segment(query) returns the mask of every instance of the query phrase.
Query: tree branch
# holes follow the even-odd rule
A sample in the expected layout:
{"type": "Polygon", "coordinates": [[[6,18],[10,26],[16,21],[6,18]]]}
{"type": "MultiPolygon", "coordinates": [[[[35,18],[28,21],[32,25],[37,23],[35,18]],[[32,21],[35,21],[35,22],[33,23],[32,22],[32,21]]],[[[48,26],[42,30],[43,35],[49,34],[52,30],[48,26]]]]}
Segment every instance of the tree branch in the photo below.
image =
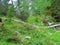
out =
{"type": "Polygon", "coordinates": [[[52,28],[60,27],[60,24],[58,24],[49,26],[47,27],[52,28]]]}

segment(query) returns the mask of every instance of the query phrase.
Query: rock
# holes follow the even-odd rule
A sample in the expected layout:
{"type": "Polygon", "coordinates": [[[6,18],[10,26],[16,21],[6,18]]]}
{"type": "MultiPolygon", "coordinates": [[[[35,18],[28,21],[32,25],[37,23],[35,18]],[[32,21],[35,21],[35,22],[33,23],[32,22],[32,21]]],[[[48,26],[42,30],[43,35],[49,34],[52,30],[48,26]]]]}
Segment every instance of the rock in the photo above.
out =
{"type": "Polygon", "coordinates": [[[53,22],[48,22],[49,27],[51,25],[53,25],[53,22]]]}

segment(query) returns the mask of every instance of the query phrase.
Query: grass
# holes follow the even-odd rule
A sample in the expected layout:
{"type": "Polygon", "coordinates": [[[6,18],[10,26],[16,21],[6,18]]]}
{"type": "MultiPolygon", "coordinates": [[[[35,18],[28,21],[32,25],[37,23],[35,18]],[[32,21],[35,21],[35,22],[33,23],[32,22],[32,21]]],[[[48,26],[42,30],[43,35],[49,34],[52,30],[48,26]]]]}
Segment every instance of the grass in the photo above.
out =
{"type": "MultiPolygon", "coordinates": [[[[0,45],[60,45],[60,30],[52,29],[52,28],[43,28],[43,26],[39,26],[40,28],[39,30],[29,29],[26,26],[23,26],[24,25],[13,21],[11,22],[5,20],[3,22],[5,27],[5,32],[4,31],[0,32],[0,36],[1,38],[0,38],[0,45]],[[15,42],[13,41],[13,42],[12,41],[8,42],[7,39],[9,39],[9,38],[16,38],[17,40],[16,40],[17,42],[15,42]],[[26,37],[30,37],[30,38],[26,38],[26,37]],[[19,41],[19,42],[18,42],[19,41]]],[[[2,29],[2,28],[1,28],[2,29]]]]}

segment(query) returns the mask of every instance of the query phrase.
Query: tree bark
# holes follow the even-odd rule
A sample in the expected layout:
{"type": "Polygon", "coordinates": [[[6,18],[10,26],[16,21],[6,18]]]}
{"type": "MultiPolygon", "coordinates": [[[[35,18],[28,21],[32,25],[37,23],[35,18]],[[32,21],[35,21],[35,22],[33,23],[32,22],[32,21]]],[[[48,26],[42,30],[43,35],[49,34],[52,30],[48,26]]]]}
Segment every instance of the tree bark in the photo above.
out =
{"type": "Polygon", "coordinates": [[[17,12],[19,18],[21,14],[20,11],[20,0],[17,0],[17,4],[18,2],[17,7],[17,12]]]}

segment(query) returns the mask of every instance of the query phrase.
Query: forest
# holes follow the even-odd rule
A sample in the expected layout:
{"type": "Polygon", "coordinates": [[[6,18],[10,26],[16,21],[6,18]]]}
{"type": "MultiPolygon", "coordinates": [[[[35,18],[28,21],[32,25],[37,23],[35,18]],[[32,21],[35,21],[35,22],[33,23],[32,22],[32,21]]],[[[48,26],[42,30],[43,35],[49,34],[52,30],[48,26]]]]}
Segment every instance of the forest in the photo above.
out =
{"type": "Polygon", "coordinates": [[[0,0],[0,45],[60,45],[60,0],[0,0]]]}

